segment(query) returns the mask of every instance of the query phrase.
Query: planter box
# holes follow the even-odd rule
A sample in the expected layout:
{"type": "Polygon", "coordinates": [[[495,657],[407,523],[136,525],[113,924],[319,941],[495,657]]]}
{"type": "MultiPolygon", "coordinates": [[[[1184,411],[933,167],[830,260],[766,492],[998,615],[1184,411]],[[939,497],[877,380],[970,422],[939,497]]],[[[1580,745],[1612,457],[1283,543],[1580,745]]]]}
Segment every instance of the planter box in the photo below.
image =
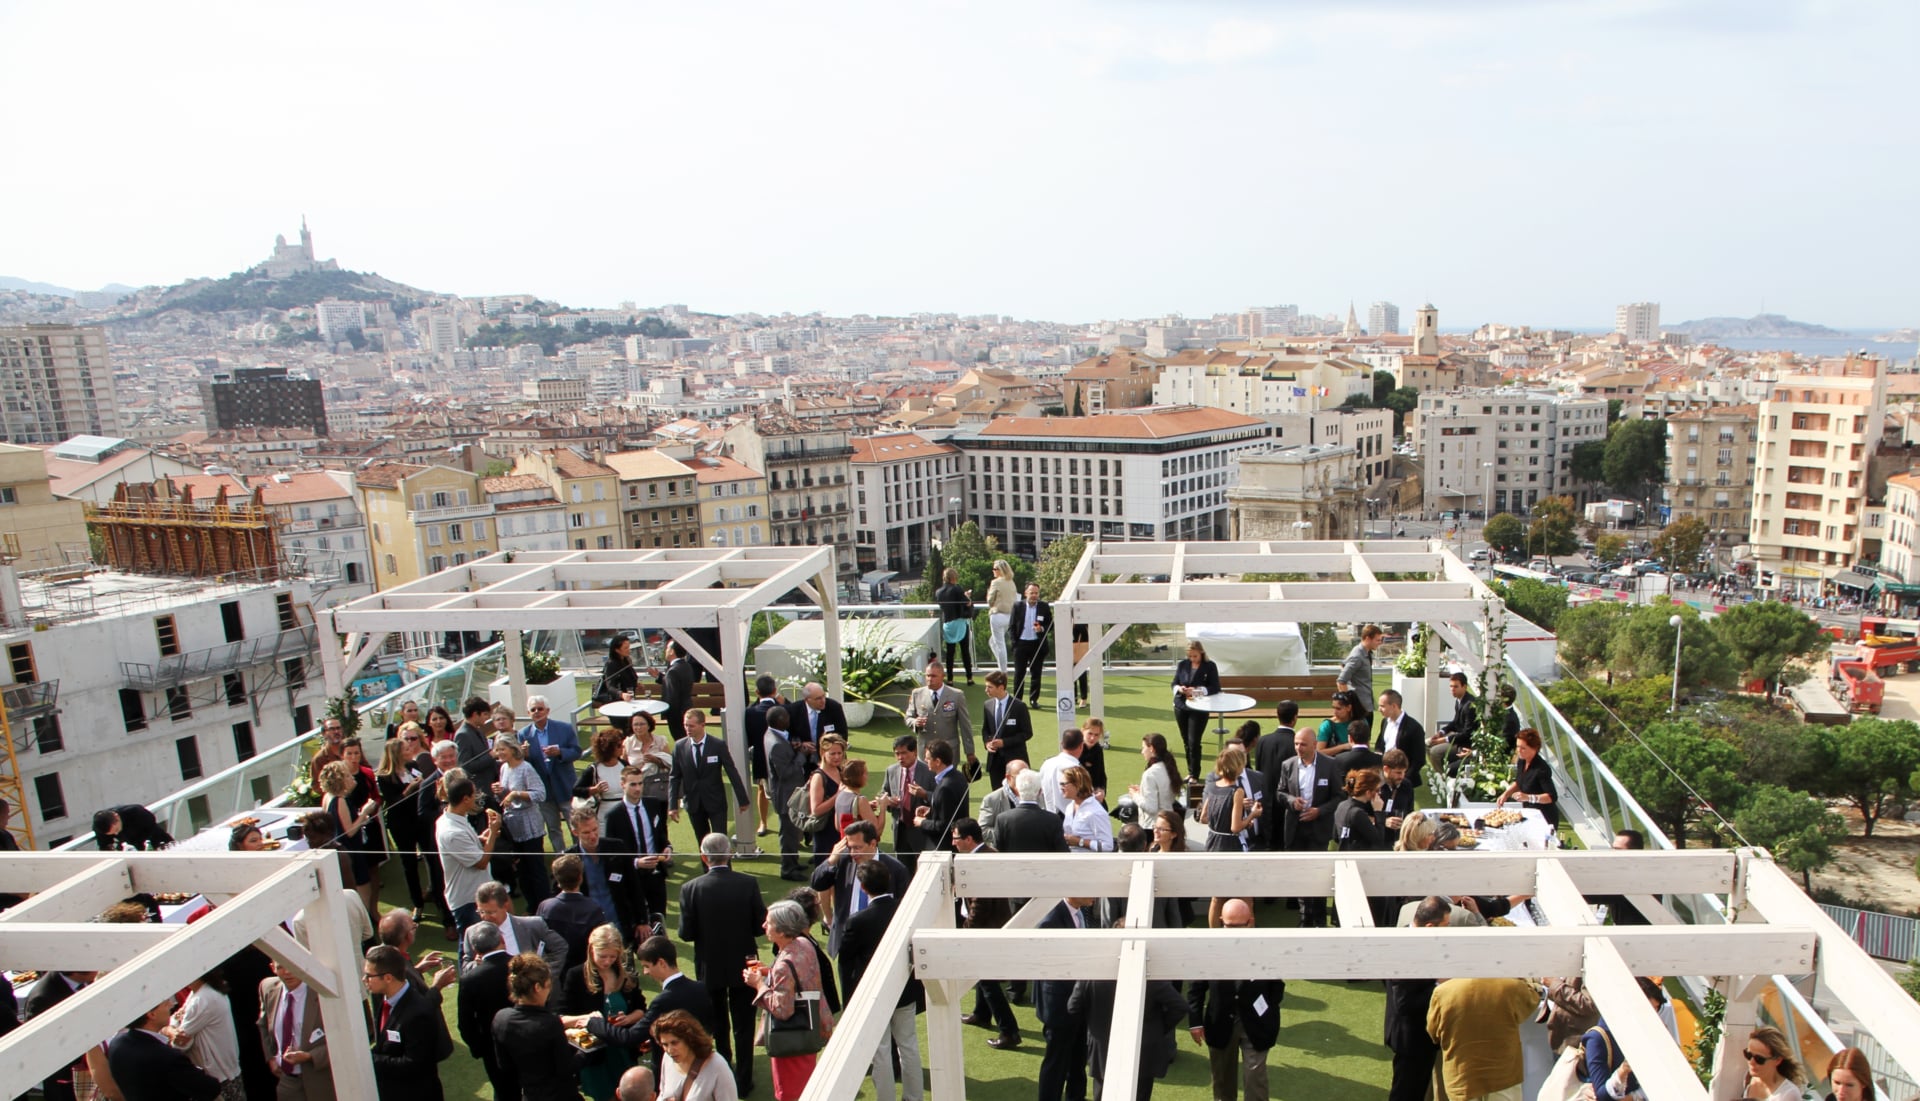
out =
{"type": "Polygon", "coordinates": [[[874,704],[867,701],[845,700],[842,704],[848,726],[855,729],[862,728],[868,725],[872,720],[875,709],[874,704]]]}
{"type": "Polygon", "coordinates": [[[1440,679],[1442,690],[1434,705],[1434,713],[1430,723],[1425,715],[1423,706],[1427,691],[1427,681],[1425,677],[1409,677],[1395,669],[1392,675],[1392,687],[1401,694],[1406,712],[1420,720],[1429,732],[1451,719],[1456,708],[1451,693],[1445,690],[1446,677],[1440,679]]]}
{"type": "MultiPolygon", "coordinates": [[[[546,696],[552,707],[551,718],[572,723],[574,719],[573,712],[578,705],[577,673],[563,671],[556,680],[547,684],[527,686],[525,696],[538,695],[546,696]]],[[[488,700],[509,703],[514,709],[517,717],[523,722],[528,718],[525,697],[510,698],[509,679],[503,676],[488,685],[488,700]]]]}

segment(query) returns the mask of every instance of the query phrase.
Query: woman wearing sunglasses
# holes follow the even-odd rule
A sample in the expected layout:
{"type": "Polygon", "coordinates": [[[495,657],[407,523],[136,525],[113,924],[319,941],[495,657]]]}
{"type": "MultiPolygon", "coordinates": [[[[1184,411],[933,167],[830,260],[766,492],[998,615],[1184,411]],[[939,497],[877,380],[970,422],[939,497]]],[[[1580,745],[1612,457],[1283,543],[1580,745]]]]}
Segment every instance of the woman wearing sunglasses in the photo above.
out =
{"type": "Polygon", "coordinates": [[[1804,1071],[1792,1057],[1787,1039],[1779,1030],[1765,1025],[1753,1029],[1745,1045],[1744,1053],[1748,1068],[1748,1082],[1743,1096],[1751,1101],[1801,1101],[1804,1095],[1801,1087],[1805,1080],[1804,1071]]]}

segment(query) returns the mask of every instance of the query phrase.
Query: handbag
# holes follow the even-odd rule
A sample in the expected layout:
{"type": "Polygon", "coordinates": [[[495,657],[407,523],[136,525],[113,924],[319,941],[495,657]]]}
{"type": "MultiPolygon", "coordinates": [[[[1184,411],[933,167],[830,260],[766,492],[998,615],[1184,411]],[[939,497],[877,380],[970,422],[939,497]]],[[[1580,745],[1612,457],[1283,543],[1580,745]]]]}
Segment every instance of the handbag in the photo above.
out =
{"type": "Polygon", "coordinates": [[[796,994],[793,1012],[784,1021],[769,1012],[765,1046],[770,1058],[776,1058],[817,1053],[824,1048],[825,1038],[821,1033],[818,1007],[819,991],[806,991],[796,994]]]}
{"type": "Polygon", "coordinates": [[[792,791],[787,800],[786,807],[788,817],[803,835],[812,835],[824,831],[830,824],[828,817],[811,813],[812,801],[809,786],[804,784],[792,791]]]}

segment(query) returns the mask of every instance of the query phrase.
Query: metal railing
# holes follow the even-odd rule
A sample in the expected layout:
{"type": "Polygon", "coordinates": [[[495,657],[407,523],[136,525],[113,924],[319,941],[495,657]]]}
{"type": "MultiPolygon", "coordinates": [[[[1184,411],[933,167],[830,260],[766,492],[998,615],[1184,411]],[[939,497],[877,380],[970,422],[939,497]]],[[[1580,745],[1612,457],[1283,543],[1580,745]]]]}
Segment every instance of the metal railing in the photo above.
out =
{"type": "Polygon", "coordinates": [[[1920,952],[1920,921],[1910,917],[1829,904],[1821,904],[1822,909],[1865,951],[1876,958],[1904,962],[1914,959],[1920,952]]]}
{"type": "Polygon", "coordinates": [[[120,662],[125,687],[143,691],[156,691],[287,658],[304,657],[314,653],[318,627],[310,625],[162,658],[156,663],[120,662]]]}
{"type": "MultiPolygon", "coordinates": [[[[317,726],[149,805],[164,828],[177,839],[188,836],[213,822],[263,806],[285,805],[284,789],[303,771],[310,756],[309,745],[319,735],[317,726]]],[[[402,686],[357,708],[364,730],[382,730],[401,702],[415,698],[426,704],[458,702],[503,674],[505,665],[503,645],[497,643],[402,686]]],[[[83,833],[56,851],[81,851],[93,847],[92,833],[83,833]]]]}

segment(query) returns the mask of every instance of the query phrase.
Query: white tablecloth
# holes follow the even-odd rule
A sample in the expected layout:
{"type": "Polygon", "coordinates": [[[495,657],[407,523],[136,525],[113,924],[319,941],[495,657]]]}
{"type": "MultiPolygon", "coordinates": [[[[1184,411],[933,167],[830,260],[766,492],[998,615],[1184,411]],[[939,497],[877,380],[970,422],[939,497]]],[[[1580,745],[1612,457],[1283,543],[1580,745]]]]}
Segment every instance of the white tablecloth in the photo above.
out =
{"type": "MultiPolygon", "coordinates": [[[[1506,852],[1519,851],[1543,851],[1549,848],[1554,831],[1538,808],[1510,803],[1505,809],[1520,811],[1523,821],[1501,828],[1483,828],[1478,851],[1506,852]]],[[[1496,809],[1492,803],[1468,803],[1452,808],[1453,812],[1465,815],[1471,823],[1479,820],[1496,809]]]]}
{"type": "Polygon", "coordinates": [[[284,842],[290,829],[309,808],[267,808],[263,807],[232,816],[218,825],[210,826],[196,834],[177,842],[170,851],[227,851],[231,838],[233,823],[242,818],[250,817],[256,819],[265,837],[284,842]]]}

